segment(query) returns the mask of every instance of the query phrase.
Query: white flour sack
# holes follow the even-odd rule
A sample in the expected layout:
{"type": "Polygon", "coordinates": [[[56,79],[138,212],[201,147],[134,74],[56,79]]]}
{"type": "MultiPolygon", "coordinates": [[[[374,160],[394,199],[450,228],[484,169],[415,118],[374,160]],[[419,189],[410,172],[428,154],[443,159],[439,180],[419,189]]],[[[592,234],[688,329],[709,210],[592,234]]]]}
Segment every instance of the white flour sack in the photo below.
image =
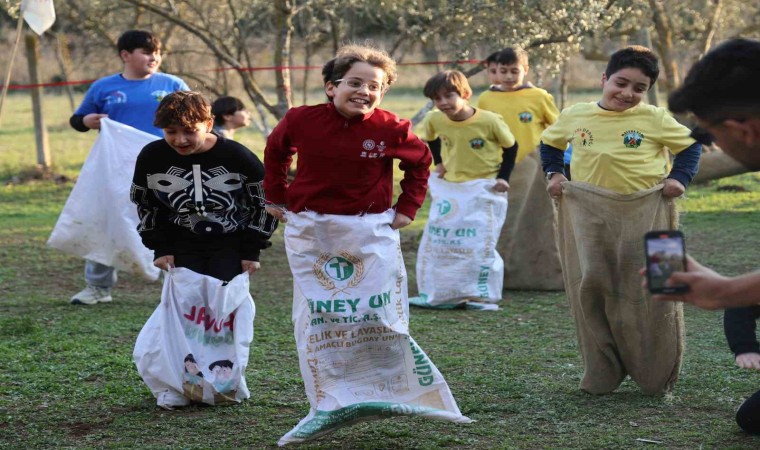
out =
{"type": "Polygon", "coordinates": [[[390,227],[395,212],[357,216],[325,215],[310,212],[288,213],[284,239],[294,281],[293,320],[301,373],[310,405],[309,414],[279,441],[280,445],[305,441],[358,421],[401,415],[414,415],[465,423],[472,421],[461,414],[443,377],[427,356],[409,335],[407,280],[400,247],[399,233],[390,227]]]}
{"type": "Polygon", "coordinates": [[[165,278],[160,304],[148,320],[137,337],[133,357],[139,373],[156,398],[158,406],[168,409],[193,403],[203,403],[215,405],[239,402],[250,397],[244,375],[249,357],[249,348],[253,338],[254,304],[249,292],[249,275],[243,272],[225,285],[221,280],[194,272],[186,268],[173,268],[165,278]]]}
{"type": "Polygon", "coordinates": [[[136,228],[139,222],[136,207],[130,200],[130,192],[136,159],[143,147],[159,138],[129,126],[103,118],[98,136],[88,155],[75,185],[70,194],[47,243],[50,247],[128,272],[142,275],[151,280],[157,279],[160,272],[153,264],[153,252],[144,247],[136,228]]]}
{"type": "Polygon", "coordinates": [[[141,274],[151,280],[156,280],[160,272],[153,264],[153,252],[144,247],[137,231],[137,208],[129,199],[137,156],[145,145],[159,138],[153,135],[109,119],[102,119],[100,130],[66,203],[47,244],[51,247],[127,272],[141,274]]]}
{"type": "Polygon", "coordinates": [[[501,300],[504,281],[504,263],[495,248],[506,217],[508,203],[506,194],[492,191],[496,180],[482,179],[459,183],[447,182],[433,174],[429,181],[429,191],[432,199],[428,222],[424,229],[417,256],[416,269],[419,296],[409,300],[412,305],[433,308],[452,308],[465,303],[469,309],[499,309],[495,304],[501,300]]]}

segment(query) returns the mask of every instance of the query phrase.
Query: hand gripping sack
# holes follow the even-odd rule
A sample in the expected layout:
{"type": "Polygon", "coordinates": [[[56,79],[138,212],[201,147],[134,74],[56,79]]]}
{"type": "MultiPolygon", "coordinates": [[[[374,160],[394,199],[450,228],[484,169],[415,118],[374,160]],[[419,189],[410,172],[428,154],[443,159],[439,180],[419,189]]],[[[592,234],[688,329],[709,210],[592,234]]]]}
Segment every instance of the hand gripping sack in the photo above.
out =
{"type": "Polygon", "coordinates": [[[129,126],[103,118],[98,136],[86,159],[76,183],[61,213],[48,241],[49,246],[123,271],[140,274],[151,280],[157,279],[160,272],[153,264],[153,252],[144,247],[137,231],[139,221],[135,205],[129,200],[136,158],[144,146],[159,138],[129,126]]]}
{"type": "Polygon", "coordinates": [[[444,309],[456,307],[463,304],[472,309],[498,309],[497,302],[501,301],[504,278],[504,262],[495,248],[506,217],[508,204],[506,193],[497,193],[492,190],[496,180],[482,179],[459,183],[448,182],[433,175],[429,181],[429,191],[432,199],[428,222],[424,229],[417,256],[416,269],[419,297],[410,298],[410,303],[415,306],[444,309]]]}
{"type": "Polygon", "coordinates": [[[399,233],[390,227],[395,212],[358,216],[323,215],[311,212],[288,213],[284,240],[294,280],[293,321],[301,373],[311,410],[293,429],[280,439],[279,445],[304,441],[332,431],[341,426],[364,420],[401,415],[415,415],[463,423],[471,422],[459,410],[447,384],[437,369],[409,334],[407,282],[400,246],[399,233]]]}
{"type": "Polygon", "coordinates": [[[244,375],[249,356],[249,347],[253,338],[254,304],[249,292],[249,275],[242,273],[226,284],[215,278],[197,273],[185,268],[173,268],[164,279],[161,302],[139,333],[133,355],[137,370],[156,398],[159,406],[169,409],[194,403],[203,403],[214,405],[239,402],[250,397],[244,375]]]}

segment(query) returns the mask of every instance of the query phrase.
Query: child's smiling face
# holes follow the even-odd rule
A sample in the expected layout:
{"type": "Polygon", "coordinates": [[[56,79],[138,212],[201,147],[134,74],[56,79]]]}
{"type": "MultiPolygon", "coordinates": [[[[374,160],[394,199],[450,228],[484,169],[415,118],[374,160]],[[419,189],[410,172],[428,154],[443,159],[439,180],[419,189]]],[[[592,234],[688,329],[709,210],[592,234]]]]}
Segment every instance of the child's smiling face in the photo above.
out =
{"type": "Polygon", "coordinates": [[[639,104],[650,87],[651,79],[638,68],[626,67],[610,75],[609,80],[605,74],[602,75],[602,98],[599,103],[602,108],[613,111],[621,112],[631,108],[639,104]]]}
{"type": "Polygon", "coordinates": [[[386,75],[383,69],[376,67],[365,62],[356,62],[351,67],[336,83],[328,82],[325,87],[326,95],[331,98],[336,109],[342,116],[349,118],[364,115],[372,111],[380,104],[385,92],[385,81],[386,75]],[[362,84],[357,88],[353,88],[348,84],[362,84]]]}

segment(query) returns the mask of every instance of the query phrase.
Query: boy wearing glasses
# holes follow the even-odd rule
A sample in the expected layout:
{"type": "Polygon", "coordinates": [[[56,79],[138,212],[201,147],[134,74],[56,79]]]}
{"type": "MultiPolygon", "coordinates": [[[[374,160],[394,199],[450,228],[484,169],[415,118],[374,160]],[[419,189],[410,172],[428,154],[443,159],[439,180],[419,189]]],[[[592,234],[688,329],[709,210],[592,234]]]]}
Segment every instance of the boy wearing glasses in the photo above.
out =
{"type": "Polygon", "coordinates": [[[575,321],[585,372],[579,387],[590,394],[603,394],[614,391],[628,374],[648,394],[662,394],[671,390],[678,378],[683,350],[683,314],[680,306],[654,301],[642,292],[638,271],[643,252],[643,235],[650,230],[677,229],[678,218],[673,198],[681,195],[697,171],[702,146],[689,137],[690,130],[676,121],[666,109],[640,103],[646,93],[654,84],[659,74],[658,59],[648,48],[632,46],[613,53],[602,77],[602,95],[598,102],[577,104],[563,111],[556,122],[542,133],[541,158],[548,181],[547,191],[558,203],[558,240],[566,291],[575,321]],[[573,181],[568,181],[563,172],[563,152],[570,142],[574,148],[571,166],[573,181]],[[676,155],[671,169],[668,148],[676,155]]]}
{"type": "Polygon", "coordinates": [[[317,106],[304,106],[291,109],[273,130],[267,141],[265,153],[265,189],[270,213],[283,220],[283,207],[294,213],[308,210],[324,214],[355,215],[384,212],[392,207],[395,211],[392,227],[397,230],[411,223],[425,198],[431,155],[426,145],[412,133],[410,122],[378,107],[387,89],[396,79],[395,62],[380,52],[364,46],[346,46],[339,50],[337,57],[326,63],[322,70],[328,102],[317,106]],[[400,160],[400,168],[404,174],[397,203],[393,205],[393,159],[400,160]],[[287,185],[287,171],[296,152],[298,156],[295,180],[287,185]]]}

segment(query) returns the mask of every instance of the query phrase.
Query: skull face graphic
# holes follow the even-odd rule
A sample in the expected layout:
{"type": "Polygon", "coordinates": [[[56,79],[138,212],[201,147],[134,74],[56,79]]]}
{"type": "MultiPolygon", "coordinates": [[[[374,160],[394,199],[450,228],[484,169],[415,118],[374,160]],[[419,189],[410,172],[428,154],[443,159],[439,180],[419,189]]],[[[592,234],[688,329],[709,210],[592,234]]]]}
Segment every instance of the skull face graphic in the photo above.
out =
{"type": "Polygon", "coordinates": [[[148,186],[161,202],[177,213],[171,220],[175,224],[189,229],[198,234],[219,234],[235,230],[239,220],[246,220],[249,214],[246,209],[239,212],[234,200],[236,193],[242,193],[245,177],[238,173],[231,173],[221,166],[206,171],[202,170],[200,165],[195,164],[190,171],[172,166],[166,173],[151,174],[147,178],[148,186]]]}

